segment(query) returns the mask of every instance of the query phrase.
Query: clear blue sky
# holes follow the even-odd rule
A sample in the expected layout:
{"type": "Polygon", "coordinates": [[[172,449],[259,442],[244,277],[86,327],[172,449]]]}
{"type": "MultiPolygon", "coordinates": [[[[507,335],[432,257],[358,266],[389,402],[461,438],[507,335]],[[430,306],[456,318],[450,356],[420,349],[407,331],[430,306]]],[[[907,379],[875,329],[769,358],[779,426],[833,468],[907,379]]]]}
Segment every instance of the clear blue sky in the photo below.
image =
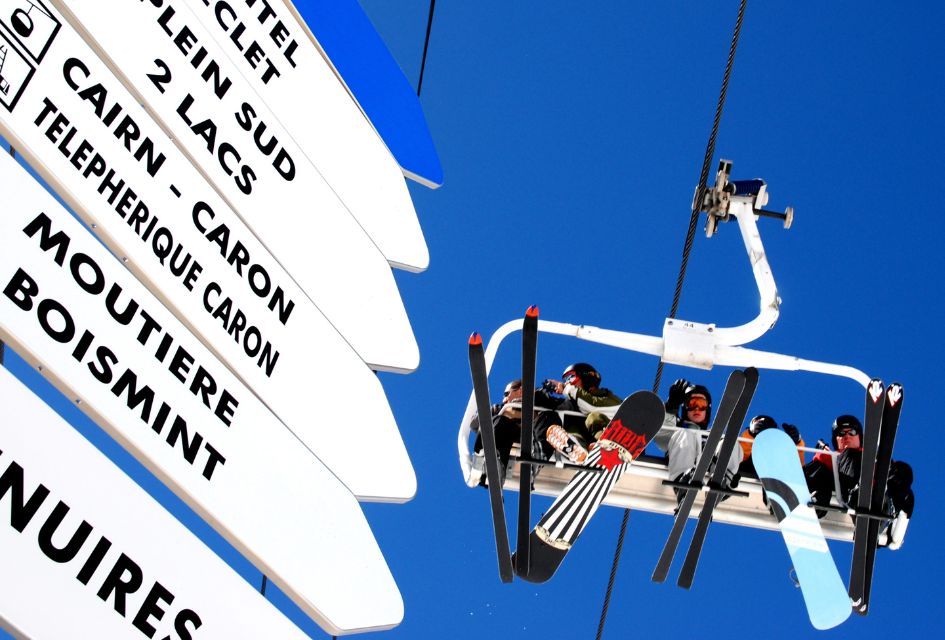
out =
{"type": "MultiPolygon", "coordinates": [[[[658,335],[670,306],[692,195],[701,168],[738,2],[601,2],[587,8],[557,0],[543,3],[439,0],[421,98],[444,167],[445,185],[437,191],[410,185],[432,258],[426,274],[396,273],[421,349],[421,368],[412,375],[382,377],[419,478],[418,496],[407,505],[364,505],[403,596],[407,610],[402,626],[377,638],[590,638],[596,631],[621,515],[617,508],[600,510],[551,583],[502,585],[498,579],[486,491],[465,488],[456,458],[455,436],[470,388],[465,341],[474,329],[486,334],[538,303],[544,319],[658,335]]],[[[945,82],[945,8],[940,4],[755,2],[749,4],[715,155],[735,161],[734,178],[766,178],[773,209],[796,208],[793,229],[762,220],[762,234],[783,302],[780,323],[752,347],[858,367],[872,375],[905,384],[906,400],[895,454],[915,467],[917,510],[903,549],[878,553],[871,615],[852,618],[830,634],[836,638],[910,636],[943,628],[933,605],[943,567],[941,429],[935,416],[940,386],[943,251],[939,194],[945,174],[945,82]]],[[[635,511],[630,524],[604,637],[758,636],[795,638],[813,636],[800,594],[788,579],[789,559],[778,533],[713,525],[691,592],[648,580],[672,519],[635,511]]],[[[755,317],[758,297],[737,229],[730,224],[712,241],[697,235],[679,317],[731,327],[755,317]]],[[[863,391],[852,383],[813,374],[763,373],[752,411],[797,424],[809,442],[826,436],[836,414],[862,411],[863,391]]],[[[604,374],[604,384],[622,395],[652,385],[657,360],[558,337],[541,338],[538,376],[551,378],[576,359],[593,362],[604,374]]],[[[427,0],[361,0],[409,79],[416,83],[429,4],[427,0]]],[[[260,577],[95,427],[78,418],[74,422],[252,581],[260,577]]],[[[661,394],[675,377],[687,376],[719,391],[727,370],[702,371],[667,368],[661,394]]],[[[518,354],[513,339],[497,360],[493,393],[516,373],[518,354]]],[[[848,574],[851,544],[831,543],[842,576],[848,574]]],[[[551,500],[539,497],[532,508],[535,522],[551,500]]],[[[313,623],[298,620],[315,638],[326,637],[313,623]]],[[[7,366],[24,376],[20,361],[9,356],[7,366]]]]}

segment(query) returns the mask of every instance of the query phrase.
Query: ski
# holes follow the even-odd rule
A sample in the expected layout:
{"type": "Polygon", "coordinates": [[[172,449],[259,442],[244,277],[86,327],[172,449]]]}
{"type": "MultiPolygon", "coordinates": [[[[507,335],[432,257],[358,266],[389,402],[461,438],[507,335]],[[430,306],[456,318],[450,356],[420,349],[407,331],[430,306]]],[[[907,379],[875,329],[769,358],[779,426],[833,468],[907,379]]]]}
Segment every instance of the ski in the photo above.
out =
{"type": "MultiPolygon", "coordinates": [[[[520,447],[520,459],[534,458],[533,445],[534,408],[537,346],[537,338],[538,310],[537,306],[531,306],[527,309],[523,324],[522,349],[522,411],[520,447]]],[[[533,472],[532,465],[524,462],[520,464],[519,510],[518,517],[517,550],[514,570],[521,577],[527,576],[530,562],[529,545],[531,483],[533,472]]]]}
{"type": "Polygon", "coordinates": [[[507,583],[513,581],[513,569],[504,509],[499,463],[491,419],[491,409],[485,360],[481,335],[474,332],[469,340],[469,359],[482,440],[482,449],[484,453],[489,494],[492,511],[500,578],[502,582],[507,583]]]}
{"type": "MultiPolygon", "coordinates": [[[[693,489],[701,487],[711,461],[712,455],[741,395],[745,385],[745,376],[743,371],[737,370],[730,374],[705,444],[691,481],[693,489]]],[[[688,518],[696,497],[696,491],[691,489],[686,491],[682,502],[678,505],[673,526],[651,578],[654,582],[663,582],[667,576],[678,546],[688,518]]]]}
{"type": "Polygon", "coordinates": [[[750,366],[745,372],[745,387],[728,422],[709,485],[712,490],[706,496],[691,543],[676,585],[687,589],[691,587],[703,545],[714,509],[722,497],[716,490],[722,489],[726,468],[725,462],[729,459],[736,445],[741,426],[745,419],[758,382],[758,370],[750,366]]]}
{"type": "Polygon", "coordinates": [[[583,466],[596,468],[594,473],[589,469],[577,472],[531,533],[528,541],[530,561],[527,574],[521,577],[531,582],[544,582],[551,578],[599,506],[633,460],[641,454],[662,425],[664,414],[663,404],[659,397],[648,391],[638,391],[625,399],[583,466]]]}
{"type": "Polygon", "coordinates": [[[815,511],[810,505],[810,495],[804,475],[798,459],[796,446],[787,434],[777,429],[769,429],[761,433],[753,442],[752,455],[758,475],[767,494],[768,502],[777,520],[789,553],[812,625],[819,630],[829,629],[842,623],[851,615],[850,598],[831,554],[815,511]]]}
{"type": "MultiPolygon", "coordinates": [[[[900,384],[894,383],[887,386],[877,454],[871,511],[875,515],[880,515],[884,510],[887,486],[896,434],[902,409],[903,397],[903,389],[900,384]]],[[[880,528],[884,521],[871,518],[869,525],[863,595],[862,603],[855,609],[859,615],[867,615],[869,606],[873,572],[880,528]]]]}
{"type": "Polygon", "coordinates": [[[873,378],[867,387],[864,426],[864,432],[861,439],[863,444],[854,533],[854,545],[849,587],[849,593],[854,609],[858,610],[864,604],[865,582],[870,524],[868,514],[872,504],[872,493],[878,448],[885,403],[886,392],[881,381],[873,378]]]}

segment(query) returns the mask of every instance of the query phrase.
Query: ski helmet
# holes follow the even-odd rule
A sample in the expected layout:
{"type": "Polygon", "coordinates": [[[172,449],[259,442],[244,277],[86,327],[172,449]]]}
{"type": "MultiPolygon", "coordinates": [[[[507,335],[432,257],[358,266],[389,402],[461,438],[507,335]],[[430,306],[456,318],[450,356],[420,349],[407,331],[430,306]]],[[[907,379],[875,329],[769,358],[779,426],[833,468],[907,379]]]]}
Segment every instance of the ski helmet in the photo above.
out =
{"type": "Polygon", "coordinates": [[[753,438],[755,437],[763,431],[769,429],[777,427],[777,423],[772,417],[765,415],[758,415],[751,420],[749,427],[749,431],[753,438]]]}
{"type": "Polygon", "coordinates": [[[835,444],[840,431],[846,429],[854,429],[858,435],[862,435],[863,431],[861,423],[855,416],[846,414],[837,417],[833,423],[832,432],[832,437],[835,444]]]}
{"type": "Polygon", "coordinates": [[[707,404],[706,416],[703,425],[708,425],[711,419],[712,407],[712,398],[710,392],[705,386],[697,384],[689,384],[686,389],[680,411],[682,415],[680,416],[683,420],[687,419],[686,411],[688,403],[693,395],[700,395],[706,398],[707,404]]]}
{"type": "Polygon", "coordinates": [[[570,365],[566,368],[562,374],[562,379],[566,382],[568,382],[567,378],[572,374],[579,378],[585,388],[592,388],[599,387],[601,380],[601,374],[591,365],[586,363],[581,362],[570,365]]]}

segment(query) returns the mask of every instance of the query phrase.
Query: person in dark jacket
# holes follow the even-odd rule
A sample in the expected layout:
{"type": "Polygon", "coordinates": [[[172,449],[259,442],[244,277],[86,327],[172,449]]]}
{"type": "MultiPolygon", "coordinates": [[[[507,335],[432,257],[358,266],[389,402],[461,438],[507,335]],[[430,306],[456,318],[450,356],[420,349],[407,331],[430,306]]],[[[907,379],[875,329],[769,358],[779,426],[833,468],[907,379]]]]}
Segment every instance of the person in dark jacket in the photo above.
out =
{"type": "MultiPolygon", "coordinates": [[[[491,408],[491,422],[495,437],[496,448],[500,465],[500,475],[504,478],[507,470],[512,446],[521,440],[521,403],[523,392],[521,379],[517,379],[510,382],[506,385],[501,403],[493,404],[491,408]]],[[[474,414],[470,424],[470,430],[477,432],[474,450],[478,455],[482,449],[481,425],[478,414],[474,414]]],[[[485,472],[480,480],[480,486],[485,486],[485,472]]]]}
{"type": "MultiPolygon", "coordinates": [[[[832,440],[837,449],[835,457],[826,446],[823,452],[815,454],[814,459],[803,468],[814,505],[828,505],[838,483],[840,492],[838,497],[845,505],[855,506],[857,502],[862,458],[862,441],[863,429],[859,419],[851,415],[840,415],[833,423],[832,440]],[[836,484],[833,471],[835,465],[837,471],[836,484]]],[[[887,486],[885,511],[891,516],[896,517],[903,513],[905,520],[911,518],[914,507],[914,495],[911,488],[913,477],[911,466],[904,462],[895,460],[891,462],[887,486]]],[[[822,517],[827,512],[818,508],[818,516],[822,517]]]]}

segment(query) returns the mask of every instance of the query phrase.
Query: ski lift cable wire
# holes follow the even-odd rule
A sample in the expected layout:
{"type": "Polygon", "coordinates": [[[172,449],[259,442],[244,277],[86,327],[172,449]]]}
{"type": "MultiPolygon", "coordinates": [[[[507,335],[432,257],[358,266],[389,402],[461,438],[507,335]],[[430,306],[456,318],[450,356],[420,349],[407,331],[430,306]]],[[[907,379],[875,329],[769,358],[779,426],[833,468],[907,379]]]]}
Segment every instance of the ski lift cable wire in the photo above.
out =
{"type": "MultiPolygon", "coordinates": [[[[691,250],[693,245],[700,212],[707,188],[707,181],[714,152],[723,109],[747,3],[747,0],[741,0],[724,73],[712,129],[708,141],[696,194],[694,199],[670,313],[668,318],[675,318],[677,314],[691,250]]],[[[603,633],[626,532],[629,516],[629,509],[625,509],[623,515],[601,613],[596,640],[601,640],[603,633]]],[[[657,392],[661,382],[664,364],[660,359],[656,372],[652,391],[657,392]]]]}
{"type": "Polygon", "coordinates": [[[431,0],[424,44],[417,88],[417,96],[420,97],[423,81],[424,73],[432,27],[435,7],[435,0],[431,0]]]}

